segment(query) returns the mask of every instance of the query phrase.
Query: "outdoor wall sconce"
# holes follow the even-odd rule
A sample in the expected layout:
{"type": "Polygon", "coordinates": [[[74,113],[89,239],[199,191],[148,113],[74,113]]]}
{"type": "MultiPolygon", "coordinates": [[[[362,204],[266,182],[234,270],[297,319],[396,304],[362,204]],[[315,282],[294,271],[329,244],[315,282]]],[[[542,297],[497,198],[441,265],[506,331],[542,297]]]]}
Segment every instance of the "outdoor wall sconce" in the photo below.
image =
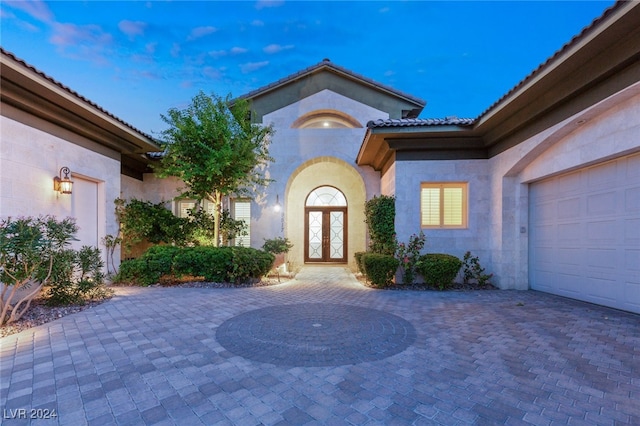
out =
{"type": "Polygon", "coordinates": [[[65,166],[60,169],[59,176],[53,177],[54,183],[54,191],[60,192],[62,194],[72,194],[72,190],[73,182],[69,176],[70,172],[69,168],[65,166]],[[64,172],[64,177],[61,176],[64,172]]]}
{"type": "Polygon", "coordinates": [[[280,212],[282,208],[280,203],[279,200],[279,196],[277,193],[276,200],[276,204],[274,206],[274,211],[276,212],[280,212]]]}

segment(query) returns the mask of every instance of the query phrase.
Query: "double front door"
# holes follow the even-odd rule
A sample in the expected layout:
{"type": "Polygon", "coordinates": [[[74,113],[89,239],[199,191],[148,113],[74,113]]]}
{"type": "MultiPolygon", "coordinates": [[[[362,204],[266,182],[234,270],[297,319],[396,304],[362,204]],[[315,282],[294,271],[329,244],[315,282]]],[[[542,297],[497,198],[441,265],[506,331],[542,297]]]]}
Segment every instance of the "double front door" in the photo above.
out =
{"type": "Polygon", "coordinates": [[[336,263],[342,263],[347,262],[347,207],[305,207],[305,262],[336,263]]]}

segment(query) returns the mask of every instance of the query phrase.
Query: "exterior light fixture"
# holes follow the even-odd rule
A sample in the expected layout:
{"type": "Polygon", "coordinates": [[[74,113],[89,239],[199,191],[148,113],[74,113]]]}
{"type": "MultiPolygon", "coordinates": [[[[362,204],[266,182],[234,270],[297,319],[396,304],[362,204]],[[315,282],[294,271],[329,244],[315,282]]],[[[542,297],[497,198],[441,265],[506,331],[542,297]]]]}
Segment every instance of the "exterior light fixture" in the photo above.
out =
{"type": "Polygon", "coordinates": [[[276,212],[280,212],[282,208],[282,207],[279,201],[279,195],[277,195],[276,198],[276,204],[274,206],[274,211],[276,212]]]}
{"type": "Polygon", "coordinates": [[[65,166],[60,169],[59,176],[53,177],[54,183],[54,190],[63,194],[72,194],[72,190],[73,182],[69,176],[70,172],[69,168],[65,166]],[[62,176],[64,172],[64,178],[62,176]]]}

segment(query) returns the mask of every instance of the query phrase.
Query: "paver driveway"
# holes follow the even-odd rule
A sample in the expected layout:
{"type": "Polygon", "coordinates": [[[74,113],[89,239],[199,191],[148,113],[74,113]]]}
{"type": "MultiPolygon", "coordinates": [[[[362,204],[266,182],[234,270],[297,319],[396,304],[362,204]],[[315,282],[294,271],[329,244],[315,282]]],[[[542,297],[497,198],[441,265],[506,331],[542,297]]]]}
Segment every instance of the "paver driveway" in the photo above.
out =
{"type": "Polygon", "coordinates": [[[245,289],[203,289],[141,288],[119,289],[119,296],[99,306],[0,340],[2,424],[28,424],[22,415],[41,417],[54,408],[58,417],[51,420],[32,420],[32,424],[96,425],[179,424],[268,424],[640,424],[640,316],[530,291],[426,292],[380,291],[363,287],[342,268],[305,268],[295,281],[277,286],[245,289]]]}

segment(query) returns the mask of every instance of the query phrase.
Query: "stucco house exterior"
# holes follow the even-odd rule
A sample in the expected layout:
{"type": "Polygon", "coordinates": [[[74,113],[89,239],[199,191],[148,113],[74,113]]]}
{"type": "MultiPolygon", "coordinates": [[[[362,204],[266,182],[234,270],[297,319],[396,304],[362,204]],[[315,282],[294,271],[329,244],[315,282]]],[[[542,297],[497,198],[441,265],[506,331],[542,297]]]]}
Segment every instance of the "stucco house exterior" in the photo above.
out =
{"type": "Polygon", "coordinates": [[[382,193],[396,195],[396,229],[399,239],[406,241],[411,234],[423,229],[427,236],[427,250],[462,256],[467,249],[477,254],[495,275],[497,283],[503,289],[535,289],[630,311],[640,312],[640,4],[636,2],[618,2],[476,119],[410,120],[378,120],[370,122],[356,162],[360,166],[370,166],[380,173],[382,193]]]}
{"type": "Polygon", "coordinates": [[[146,167],[145,152],[159,150],[152,138],[131,126],[42,72],[30,66],[5,50],[0,50],[0,218],[49,214],[58,217],[75,217],[80,230],[74,246],[88,245],[101,247],[103,236],[118,233],[113,201],[121,194],[121,181],[129,175],[142,179],[142,172],[146,167]],[[54,191],[54,177],[65,177],[64,167],[69,169],[68,177],[73,181],[72,195],[54,191]]]}
{"type": "MultiPolygon", "coordinates": [[[[233,198],[224,201],[234,217],[248,220],[250,234],[234,242],[259,248],[266,238],[285,236],[295,245],[286,258],[294,269],[306,264],[342,264],[355,268],[353,254],[368,247],[363,203],[379,194],[396,196],[396,231],[401,242],[423,229],[427,237],[427,251],[462,255],[468,250],[478,256],[501,289],[535,289],[640,313],[640,2],[618,2],[476,119],[419,119],[426,101],[381,84],[326,60],[242,96],[251,101],[254,121],[275,127],[269,153],[275,158],[266,175],[275,181],[251,199],[233,198]]],[[[80,235],[81,243],[92,243],[117,230],[112,201],[118,197],[167,202],[176,215],[183,214],[193,201],[175,199],[179,181],[154,177],[146,153],[158,150],[154,140],[5,51],[1,51],[2,99],[0,166],[0,217],[45,214],[76,216],[87,235],[80,235]],[[71,196],[52,191],[52,178],[66,165],[75,183],[71,196]]]]}

